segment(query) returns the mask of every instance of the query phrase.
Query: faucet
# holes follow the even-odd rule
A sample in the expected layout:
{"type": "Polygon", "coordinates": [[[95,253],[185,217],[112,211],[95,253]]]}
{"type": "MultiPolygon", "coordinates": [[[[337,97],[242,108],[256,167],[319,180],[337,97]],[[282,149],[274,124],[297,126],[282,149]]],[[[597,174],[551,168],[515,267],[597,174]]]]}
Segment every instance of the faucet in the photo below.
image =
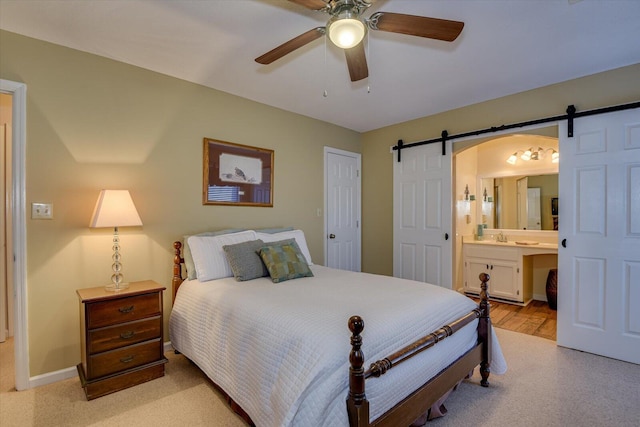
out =
{"type": "Polygon", "coordinates": [[[499,242],[505,242],[505,244],[508,240],[507,241],[507,236],[501,231],[497,237],[496,236],[496,241],[499,242]]]}

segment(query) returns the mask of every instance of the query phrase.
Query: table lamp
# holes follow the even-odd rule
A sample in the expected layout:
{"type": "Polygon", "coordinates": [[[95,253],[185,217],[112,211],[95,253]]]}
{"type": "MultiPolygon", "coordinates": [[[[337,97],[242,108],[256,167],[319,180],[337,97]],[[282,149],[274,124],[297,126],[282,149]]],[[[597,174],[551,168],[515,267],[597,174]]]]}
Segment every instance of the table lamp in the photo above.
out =
{"type": "Polygon", "coordinates": [[[114,227],[113,246],[113,260],[112,269],[114,273],[111,277],[112,283],[104,288],[109,291],[118,291],[128,288],[129,284],[122,281],[123,277],[121,270],[122,270],[118,231],[118,227],[137,226],[142,226],[142,222],[128,190],[101,190],[98,200],[96,204],[90,225],[91,228],[99,228],[114,227]]]}

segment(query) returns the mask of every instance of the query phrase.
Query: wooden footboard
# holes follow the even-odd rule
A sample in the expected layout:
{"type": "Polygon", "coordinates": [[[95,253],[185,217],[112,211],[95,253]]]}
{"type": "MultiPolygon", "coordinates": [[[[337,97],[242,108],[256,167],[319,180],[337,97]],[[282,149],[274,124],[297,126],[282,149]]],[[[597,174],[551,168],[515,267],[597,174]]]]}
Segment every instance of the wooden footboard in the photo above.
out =
{"type": "MultiPolygon", "coordinates": [[[[487,388],[490,371],[491,351],[491,333],[490,306],[488,300],[487,285],[490,276],[484,273],[480,275],[481,285],[480,302],[478,307],[459,319],[418,340],[387,357],[372,363],[366,371],[364,367],[365,358],[361,350],[364,321],[358,316],[352,316],[347,323],[352,334],[351,343],[349,378],[349,394],[346,402],[350,427],[383,427],[408,426],[425,413],[440,398],[469,374],[476,366],[480,365],[481,385],[487,388]],[[452,335],[476,319],[479,319],[477,344],[467,352],[376,420],[370,422],[369,404],[365,392],[365,381],[385,374],[394,367],[452,335]]],[[[175,251],[172,284],[174,301],[179,287],[183,283],[182,270],[183,259],[181,254],[182,242],[176,241],[173,245],[175,251]]],[[[254,425],[250,418],[223,390],[216,386],[224,394],[233,410],[240,415],[250,425],[254,425]]]]}
{"type": "Polygon", "coordinates": [[[468,375],[476,366],[480,365],[481,385],[487,388],[490,371],[491,349],[491,333],[490,306],[488,302],[487,283],[490,275],[483,273],[480,277],[482,290],[480,295],[481,301],[478,308],[457,320],[420,339],[383,359],[373,362],[368,370],[364,370],[364,355],[361,350],[362,342],[361,334],[364,329],[364,320],[358,316],[352,316],[347,323],[352,334],[351,343],[349,378],[349,393],[346,401],[350,427],[385,426],[408,426],[428,411],[436,401],[468,375]],[[382,376],[394,367],[452,335],[478,317],[478,344],[442,371],[377,419],[370,423],[369,404],[365,392],[365,379],[382,376]]]}

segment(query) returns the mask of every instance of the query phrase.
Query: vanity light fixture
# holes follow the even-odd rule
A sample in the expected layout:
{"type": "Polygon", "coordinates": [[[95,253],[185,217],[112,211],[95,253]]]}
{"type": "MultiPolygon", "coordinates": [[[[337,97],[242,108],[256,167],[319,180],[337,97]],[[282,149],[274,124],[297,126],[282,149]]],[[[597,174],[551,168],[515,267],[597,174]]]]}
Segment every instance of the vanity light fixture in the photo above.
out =
{"type": "Polygon", "coordinates": [[[471,202],[476,200],[475,195],[470,194],[469,188],[467,183],[463,194],[463,198],[460,202],[460,207],[466,219],[466,223],[469,224],[471,221],[471,202]]]}
{"type": "Polygon", "coordinates": [[[538,147],[536,148],[532,147],[526,150],[519,150],[513,153],[506,161],[508,163],[512,165],[516,164],[518,159],[518,155],[520,152],[520,159],[524,161],[537,160],[541,160],[545,158],[547,153],[551,152],[551,163],[559,163],[559,153],[555,149],[551,148],[546,148],[538,147]]]}
{"type": "Polygon", "coordinates": [[[488,195],[488,193],[486,187],[485,187],[483,191],[482,206],[482,223],[485,224],[487,223],[487,217],[491,214],[492,208],[493,197],[488,195]]]}

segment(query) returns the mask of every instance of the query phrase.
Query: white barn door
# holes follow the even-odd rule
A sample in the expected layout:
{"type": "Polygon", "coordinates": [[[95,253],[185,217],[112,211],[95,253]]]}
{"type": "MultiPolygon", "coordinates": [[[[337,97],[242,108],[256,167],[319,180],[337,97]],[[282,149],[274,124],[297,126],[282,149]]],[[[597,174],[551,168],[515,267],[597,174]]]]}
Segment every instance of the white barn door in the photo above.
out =
{"type": "Polygon", "coordinates": [[[397,162],[397,151],[393,155],[394,169],[394,255],[393,266],[394,276],[426,282],[448,288],[452,288],[452,236],[451,225],[452,221],[451,166],[451,143],[447,142],[446,155],[442,156],[442,145],[435,143],[402,150],[401,155],[402,162],[397,162]]]}
{"type": "Polygon", "coordinates": [[[558,311],[557,341],[559,345],[634,363],[640,363],[640,110],[634,109],[576,119],[574,123],[574,138],[567,138],[567,122],[560,123],[559,224],[558,311]]]}

